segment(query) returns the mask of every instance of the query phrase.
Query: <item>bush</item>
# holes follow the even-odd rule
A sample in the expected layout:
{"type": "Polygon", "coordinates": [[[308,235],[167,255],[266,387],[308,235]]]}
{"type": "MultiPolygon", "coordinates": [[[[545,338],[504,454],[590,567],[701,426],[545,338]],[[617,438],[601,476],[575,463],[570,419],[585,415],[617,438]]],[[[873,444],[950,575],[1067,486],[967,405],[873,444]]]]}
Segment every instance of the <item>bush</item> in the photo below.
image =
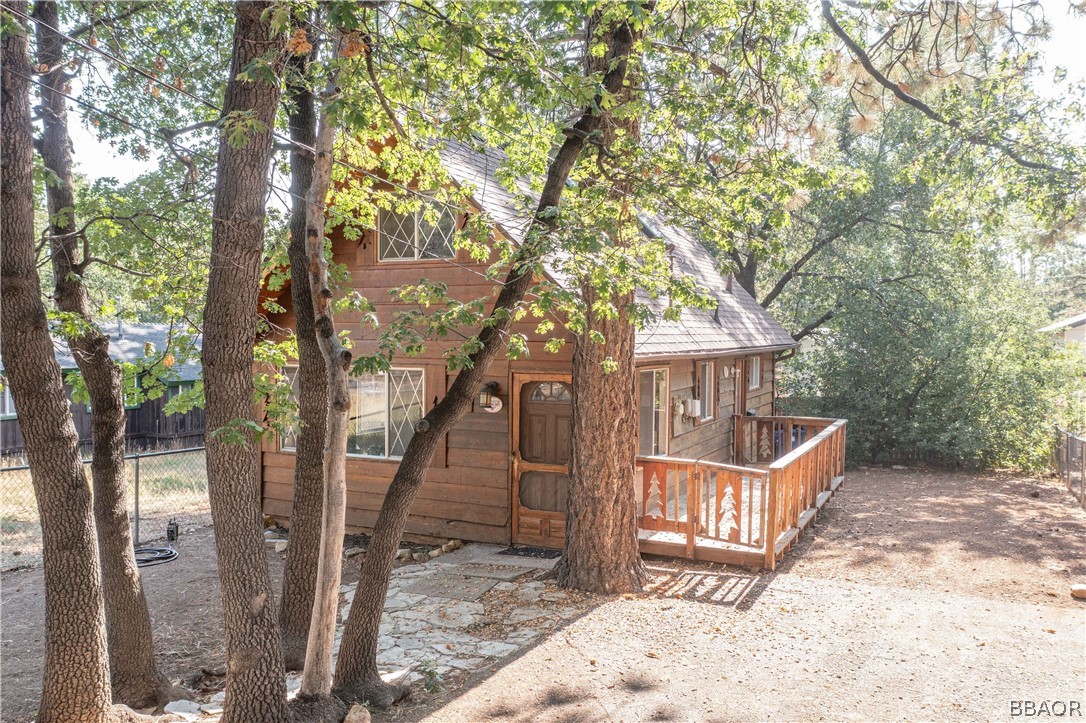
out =
{"type": "Polygon", "coordinates": [[[920,458],[973,467],[1009,467],[1032,470],[1047,466],[1054,436],[1052,426],[1083,419],[1086,364],[1082,352],[1035,330],[1049,322],[1047,311],[1035,293],[999,263],[988,263],[962,267],[950,277],[897,286],[880,295],[857,296],[812,345],[783,368],[781,409],[786,413],[849,418],[848,454],[851,462],[920,458]]]}

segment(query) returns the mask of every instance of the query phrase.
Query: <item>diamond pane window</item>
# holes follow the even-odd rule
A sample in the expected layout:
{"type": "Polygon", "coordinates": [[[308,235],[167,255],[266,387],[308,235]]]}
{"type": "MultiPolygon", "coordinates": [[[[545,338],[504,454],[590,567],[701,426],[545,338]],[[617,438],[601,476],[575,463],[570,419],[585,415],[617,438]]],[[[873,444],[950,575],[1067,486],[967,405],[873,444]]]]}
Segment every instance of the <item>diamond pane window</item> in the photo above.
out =
{"type": "Polygon", "coordinates": [[[351,405],[348,435],[347,454],[382,457],[386,455],[387,410],[387,382],[384,374],[365,374],[350,380],[351,390],[351,405]]]}
{"type": "Polygon", "coordinates": [[[423,417],[423,370],[393,369],[388,375],[388,395],[389,399],[388,416],[388,457],[401,457],[413,435],[415,424],[423,417]]]}
{"type": "Polygon", "coordinates": [[[404,214],[383,210],[378,213],[378,257],[379,261],[453,258],[454,252],[452,242],[456,229],[456,212],[445,204],[430,203],[430,208],[424,208],[404,214]],[[432,221],[427,214],[435,214],[432,221]]]}
{"type": "Polygon", "coordinates": [[[375,457],[401,457],[414,433],[415,424],[423,417],[424,374],[422,369],[393,369],[387,374],[365,374],[351,379],[351,406],[347,454],[375,457]]]}
{"type": "MultiPolygon", "coordinates": [[[[296,425],[292,425],[281,433],[279,446],[281,451],[296,451],[298,430],[296,425]]],[[[296,403],[299,397],[299,392],[298,367],[294,366],[284,367],[282,371],[289,381],[291,388],[291,399],[296,403]]]]}

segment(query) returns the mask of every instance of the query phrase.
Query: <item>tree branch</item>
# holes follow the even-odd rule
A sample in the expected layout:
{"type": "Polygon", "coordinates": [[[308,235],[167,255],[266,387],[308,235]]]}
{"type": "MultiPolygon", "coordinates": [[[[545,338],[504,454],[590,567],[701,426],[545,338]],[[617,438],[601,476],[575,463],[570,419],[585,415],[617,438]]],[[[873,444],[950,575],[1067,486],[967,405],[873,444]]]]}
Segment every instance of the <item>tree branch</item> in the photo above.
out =
{"type": "Polygon", "coordinates": [[[793,340],[798,342],[812,333],[821,326],[836,316],[837,310],[840,306],[840,302],[836,302],[833,306],[822,315],[808,324],[792,335],[793,340]]]}
{"type": "MultiPolygon", "coordinates": [[[[870,57],[861,47],[837,22],[832,13],[830,0],[822,0],[821,4],[823,17],[833,32],[845,45],[871,77],[890,92],[899,100],[917,110],[930,119],[959,131],[964,131],[960,122],[952,118],[946,118],[920,99],[904,91],[899,84],[892,82],[875,67],[870,57]]],[[[989,139],[975,133],[963,136],[966,141],[972,144],[991,148],[1001,152],[1020,166],[1034,170],[1042,170],[1061,175],[1069,173],[1065,169],[1040,161],[1035,161],[1024,158],[1006,142],[989,139]]]]}

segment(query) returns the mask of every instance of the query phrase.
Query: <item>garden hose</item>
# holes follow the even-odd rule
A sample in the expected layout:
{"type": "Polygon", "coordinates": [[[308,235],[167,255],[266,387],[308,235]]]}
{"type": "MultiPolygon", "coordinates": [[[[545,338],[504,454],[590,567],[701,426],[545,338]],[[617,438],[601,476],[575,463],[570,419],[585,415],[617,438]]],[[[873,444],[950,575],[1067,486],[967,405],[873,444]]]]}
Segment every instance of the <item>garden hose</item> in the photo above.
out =
{"type": "Polygon", "coordinates": [[[138,567],[147,567],[167,563],[173,561],[179,556],[179,552],[171,547],[145,547],[134,550],[138,567]]]}

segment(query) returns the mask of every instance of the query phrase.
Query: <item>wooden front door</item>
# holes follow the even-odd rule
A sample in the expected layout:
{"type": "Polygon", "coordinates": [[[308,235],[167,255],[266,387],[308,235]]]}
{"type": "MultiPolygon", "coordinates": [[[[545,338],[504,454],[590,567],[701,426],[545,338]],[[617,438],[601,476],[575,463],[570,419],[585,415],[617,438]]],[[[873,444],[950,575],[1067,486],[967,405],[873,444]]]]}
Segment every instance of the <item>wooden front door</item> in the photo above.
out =
{"type": "Polygon", "coordinates": [[[513,456],[512,475],[513,543],[555,548],[564,547],[565,519],[568,492],[570,451],[570,430],[572,407],[572,392],[569,375],[551,374],[516,374],[512,396],[513,437],[512,442],[513,456]]]}

